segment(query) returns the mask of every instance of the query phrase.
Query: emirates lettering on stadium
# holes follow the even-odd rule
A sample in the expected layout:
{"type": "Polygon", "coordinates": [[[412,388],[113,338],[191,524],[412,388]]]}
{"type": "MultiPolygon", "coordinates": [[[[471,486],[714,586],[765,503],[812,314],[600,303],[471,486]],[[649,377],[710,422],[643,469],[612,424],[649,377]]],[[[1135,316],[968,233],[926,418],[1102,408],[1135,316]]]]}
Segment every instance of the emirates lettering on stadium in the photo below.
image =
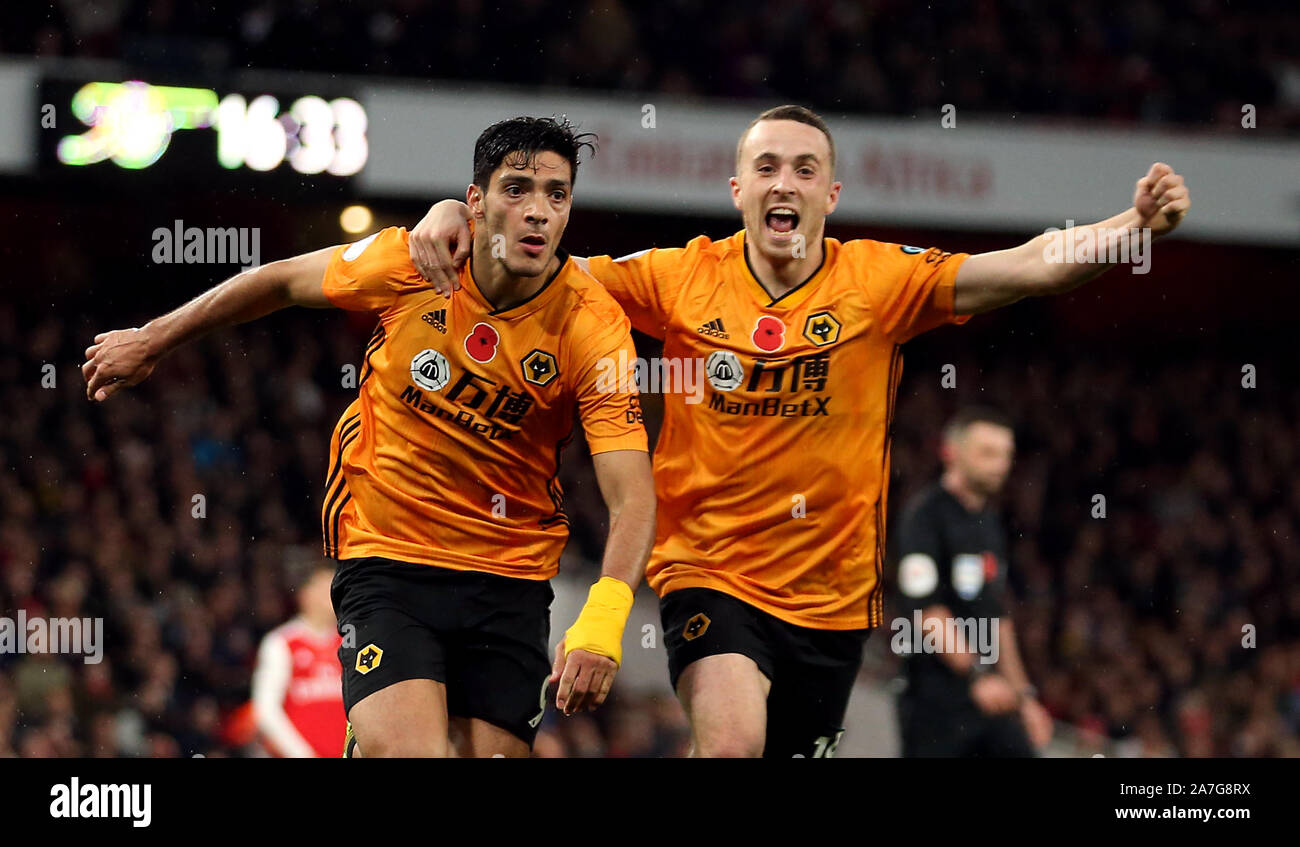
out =
{"type": "Polygon", "coordinates": [[[982,198],[992,190],[993,166],[987,159],[959,159],[906,149],[890,149],[877,145],[868,145],[863,151],[860,159],[861,179],[870,188],[888,192],[974,199],[982,198]]]}

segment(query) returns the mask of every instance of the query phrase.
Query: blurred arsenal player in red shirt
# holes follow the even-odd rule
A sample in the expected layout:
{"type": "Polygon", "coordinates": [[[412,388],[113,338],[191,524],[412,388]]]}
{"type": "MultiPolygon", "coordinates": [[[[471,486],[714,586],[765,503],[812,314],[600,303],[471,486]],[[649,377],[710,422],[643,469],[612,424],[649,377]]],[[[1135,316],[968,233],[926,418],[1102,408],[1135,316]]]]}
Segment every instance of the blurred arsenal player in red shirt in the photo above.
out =
{"type": "Polygon", "coordinates": [[[275,756],[301,758],[342,756],[346,723],[342,695],[342,673],[338,655],[341,639],[336,629],[336,620],[330,596],[330,587],[334,572],[333,562],[322,558],[303,575],[297,590],[298,615],[267,634],[260,645],[252,683],[252,699],[259,737],[275,756]]]}

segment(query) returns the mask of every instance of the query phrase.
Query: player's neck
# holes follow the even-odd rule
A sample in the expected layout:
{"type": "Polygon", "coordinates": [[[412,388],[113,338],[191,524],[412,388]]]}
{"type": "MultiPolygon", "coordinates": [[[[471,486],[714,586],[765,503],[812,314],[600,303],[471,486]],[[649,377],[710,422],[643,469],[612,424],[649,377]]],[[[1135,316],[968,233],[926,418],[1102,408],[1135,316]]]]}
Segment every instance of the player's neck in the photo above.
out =
{"type": "Polygon", "coordinates": [[[474,284],[494,311],[504,311],[527,300],[536,294],[559,267],[559,256],[553,256],[541,274],[533,277],[521,277],[510,273],[502,262],[492,257],[490,244],[476,239],[470,261],[470,271],[474,284]]]}
{"type": "Polygon", "coordinates": [[[787,256],[773,257],[755,247],[747,236],[745,243],[745,255],[751,271],[762,286],[774,299],[778,299],[808,280],[821,267],[824,256],[824,240],[820,237],[812,240],[802,257],[787,256]]]}
{"type": "Polygon", "coordinates": [[[950,494],[968,511],[974,513],[982,511],[988,503],[988,497],[971,490],[957,472],[952,469],[945,471],[941,479],[941,485],[950,494]]]}

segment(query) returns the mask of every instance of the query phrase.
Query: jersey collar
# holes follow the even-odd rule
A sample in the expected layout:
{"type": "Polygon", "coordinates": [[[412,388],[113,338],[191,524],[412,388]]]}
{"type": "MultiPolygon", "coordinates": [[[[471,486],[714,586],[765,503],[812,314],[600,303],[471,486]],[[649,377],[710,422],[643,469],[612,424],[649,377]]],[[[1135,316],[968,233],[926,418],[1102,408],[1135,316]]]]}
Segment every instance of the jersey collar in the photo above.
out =
{"type": "Polygon", "coordinates": [[[774,298],[757,278],[749,259],[745,248],[746,232],[742,230],[732,237],[743,261],[744,268],[742,274],[745,280],[745,286],[760,306],[766,309],[782,310],[794,308],[806,301],[818,284],[829,273],[832,244],[830,239],[823,238],[823,254],[821,263],[810,276],[779,297],[774,298]]]}
{"type": "Polygon", "coordinates": [[[505,310],[495,310],[483,294],[474,279],[471,266],[473,257],[466,261],[460,272],[460,278],[463,290],[468,292],[477,305],[490,316],[508,320],[521,317],[536,311],[546,304],[562,286],[554,285],[555,281],[570,270],[572,266],[569,253],[562,248],[557,248],[556,254],[560,261],[556,270],[550,275],[539,289],[527,299],[505,310]]]}

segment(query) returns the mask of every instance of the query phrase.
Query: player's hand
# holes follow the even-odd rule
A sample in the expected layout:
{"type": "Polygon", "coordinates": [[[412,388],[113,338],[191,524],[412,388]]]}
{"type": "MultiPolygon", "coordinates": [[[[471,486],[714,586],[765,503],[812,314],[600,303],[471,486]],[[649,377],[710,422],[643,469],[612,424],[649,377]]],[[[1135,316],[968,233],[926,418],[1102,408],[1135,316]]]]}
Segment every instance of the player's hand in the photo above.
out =
{"type": "Polygon", "coordinates": [[[575,714],[585,709],[594,710],[604,702],[612,686],[619,665],[611,659],[579,648],[565,656],[565,639],[557,645],[550,683],[559,683],[556,695],[556,707],[566,716],[575,714]]]}
{"type": "Polygon", "coordinates": [[[409,248],[411,261],[424,279],[430,281],[439,293],[448,296],[460,288],[458,272],[470,254],[472,237],[468,223],[469,207],[460,201],[446,200],[435,204],[410,233],[409,248]]]}
{"type": "Polygon", "coordinates": [[[1020,699],[1014,688],[1006,678],[996,673],[988,673],[977,678],[971,683],[970,694],[978,708],[985,714],[1005,714],[1016,710],[1020,699]]]}
{"type": "Polygon", "coordinates": [[[136,385],[150,375],[156,366],[159,357],[153,350],[147,330],[134,328],[123,330],[117,330],[96,335],[93,344],[85,350],[86,361],[81,369],[87,384],[87,399],[102,402],[122,388],[136,385]]]}
{"type": "Polygon", "coordinates": [[[1169,165],[1158,162],[1152,165],[1147,175],[1137,181],[1133,204],[1142,220],[1141,226],[1150,228],[1153,235],[1161,235],[1173,230],[1181,221],[1190,207],[1190,194],[1183,177],[1175,172],[1169,165]]]}
{"type": "Polygon", "coordinates": [[[1046,709],[1036,700],[1027,697],[1023,702],[1020,708],[1020,715],[1030,741],[1034,747],[1041,750],[1050,742],[1053,734],[1053,721],[1046,709]]]}

